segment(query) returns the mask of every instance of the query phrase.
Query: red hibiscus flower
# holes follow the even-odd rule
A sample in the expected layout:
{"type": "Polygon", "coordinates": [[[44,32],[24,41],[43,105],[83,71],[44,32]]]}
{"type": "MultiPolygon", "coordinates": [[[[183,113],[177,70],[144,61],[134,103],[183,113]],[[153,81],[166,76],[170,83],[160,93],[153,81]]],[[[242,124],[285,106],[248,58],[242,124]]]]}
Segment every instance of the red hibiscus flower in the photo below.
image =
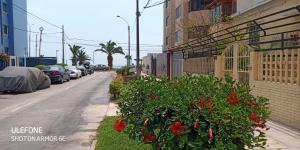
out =
{"type": "Polygon", "coordinates": [[[183,133],[186,128],[187,127],[183,126],[180,122],[175,122],[175,123],[171,125],[170,130],[175,136],[179,136],[183,134],[183,133]]]}
{"type": "Polygon", "coordinates": [[[144,132],[144,139],[145,137],[144,141],[145,143],[154,142],[155,142],[155,137],[151,134],[146,132],[145,134],[144,132]]]}
{"type": "Polygon", "coordinates": [[[209,108],[213,107],[213,104],[210,102],[208,102],[207,105],[209,108]]]}
{"type": "Polygon", "coordinates": [[[254,123],[254,127],[259,127],[263,129],[263,128],[267,128],[266,127],[265,123],[263,123],[261,117],[258,116],[255,112],[251,112],[249,117],[252,122],[254,123]]]}
{"type": "Polygon", "coordinates": [[[205,107],[206,102],[204,101],[200,101],[199,103],[198,101],[198,106],[203,107],[205,107]]]}
{"type": "Polygon", "coordinates": [[[238,97],[236,92],[232,92],[234,93],[231,93],[231,95],[227,96],[227,100],[229,101],[231,105],[236,106],[239,101],[240,101],[240,97],[238,97]]]}
{"type": "Polygon", "coordinates": [[[213,135],[213,131],[210,127],[209,132],[209,140],[212,141],[214,137],[213,135]]]}
{"type": "Polygon", "coordinates": [[[146,119],[144,122],[144,126],[148,126],[150,124],[149,119],[146,119]]]}
{"type": "Polygon", "coordinates": [[[254,123],[258,123],[262,120],[261,119],[255,112],[251,112],[250,115],[250,120],[254,122],[254,123]]]}
{"type": "MultiPolygon", "coordinates": [[[[210,102],[208,102],[207,105],[207,107],[212,108],[213,106],[214,105],[210,102]]],[[[208,113],[212,113],[212,110],[208,110],[208,113]]]]}
{"type": "Polygon", "coordinates": [[[197,119],[194,123],[194,129],[198,129],[199,127],[199,120],[197,119]]]}
{"type": "Polygon", "coordinates": [[[156,100],[157,98],[157,97],[154,92],[150,92],[148,96],[151,100],[156,100]]]}
{"type": "Polygon", "coordinates": [[[118,132],[123,132],[126,127],[126,124],[124,120],[116,120],[114,125],[114,129],[118,132]]]}

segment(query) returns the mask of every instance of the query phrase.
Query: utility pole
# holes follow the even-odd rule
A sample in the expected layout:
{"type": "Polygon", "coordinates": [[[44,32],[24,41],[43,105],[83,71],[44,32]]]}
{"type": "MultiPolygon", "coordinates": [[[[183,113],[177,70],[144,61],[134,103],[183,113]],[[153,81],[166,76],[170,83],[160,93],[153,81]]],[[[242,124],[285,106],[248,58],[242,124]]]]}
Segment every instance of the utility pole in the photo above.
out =
{"type": "Polygon", "coordinates": [[[42,33],[44,29],[45,28],[41,27],[39,28],[40,32],[40,37],[39,50],[39,57],[41,57],[41,51],[42,37],[42,33]]]}
{"type": "Polygon", "coordinates": [[[35,52],[36,50],[35,54],[36,58],[38,54],[38,35],[36,33],[36,43],[35,48],[36,49],[35,52]]]}
{"type": "Polygon", "coordinates": [[[34,24],[30,24],[32,25],[29,25],[29,37],[28,50],[28,56],[31,57],[31,29],[34,24]]]}
{"type": "Polygon", "coordinates": [[[65,61],[65,38],[64,25],[62,25],[62,63],[66,62],[65,61]]]}
{"type": "Polygon", "coordinates": [[[140,67],[140,50],[139,35],[139,19],[140,15],[139,8],[139,0],[136,0],[136,31],[137,29],[136,34],[136,52],[137,50],[136,55],[136,64],[137,78],[139,78],[141,73],[140,70],[141,72],[140,67]]]}
{"type": "Polygon", "coordinates": [[[129,56],[128,60],[128,64],[126,65],[130,66],[131,65],[131,61],[130,48],[130,27],[128,24],[128,58],[129,56]]]}

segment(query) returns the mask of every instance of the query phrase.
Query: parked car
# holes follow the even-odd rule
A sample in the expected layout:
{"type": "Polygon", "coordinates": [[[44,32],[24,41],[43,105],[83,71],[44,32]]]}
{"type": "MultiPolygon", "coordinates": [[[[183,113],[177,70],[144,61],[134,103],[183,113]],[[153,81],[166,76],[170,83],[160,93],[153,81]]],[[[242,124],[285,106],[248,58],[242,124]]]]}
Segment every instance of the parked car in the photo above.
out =
{"type": "Polygon", "coordinates": [[[83,66],[78,66],[77,69],[81,71],[82,76],[86,76],[88,73],[87,69],[83,66]]]}
{"type": "Polygon", "coordinates": [[[91,67],[90,62],[86,61],[83,63],[83,67],[85,67],[89,75],[93,74],[94,72],[93,68],[91,67]]]}
{"type": "Polygon", "coordinates": [[[61,84],[66,81],[70,81],[70,74],[63,68],[65,67],[59,66],[45,66],[42,70],[45,74],[49,76],[51,80],[51,83],[57,83],[61,84]]]}
{"type": "Polygon", "coordinates": [[[95,71],[106,71],[111,69],[109,67],[105,65],[100,64],[95,66],[95,71]]]}
{"type": "Polygon", "coordinates": [[[76,66],[65,66],[65,68],[70,75],[71,78],[73,79],[77,79],[82,77],[82,75],[81,70],[77,69],[76,66]]]}
{"type": "Polygon", "coordinates": [[[51,84],[50,79],[47,75],[46,75],[40,70],[36,68],[28,67],[6,67],[4,70],[0,71],[0,92],[5,92],[22,93],[26,93],[35,92],[35,91],[44,89],[49,88],[51,84]]]}

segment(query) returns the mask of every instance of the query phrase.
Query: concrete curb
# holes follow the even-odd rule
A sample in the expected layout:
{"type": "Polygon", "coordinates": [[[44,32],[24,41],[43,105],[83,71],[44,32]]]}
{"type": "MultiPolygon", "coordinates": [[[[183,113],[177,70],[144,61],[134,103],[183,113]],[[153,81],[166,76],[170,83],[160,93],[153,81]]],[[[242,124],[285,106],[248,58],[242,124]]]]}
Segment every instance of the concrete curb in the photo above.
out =
{"type": "MultiPolygon", "coordinates": [[[[114,116],[114,112],[111,111],[116,110],[116,104],[109,102],[107,105],[107,107],[105,115],[102,117],[104,118],[108,116],[114,116]]],[[[97,141],[96,139],[94,140],[93,140],[91,145],[89,149],[90,150],[95,150],[97,141]]],[[[99,124],[100,127],[101,123],[101,121],[99,124]]],[[[117,115],[116,113],[115,115],[117,115]]]]}

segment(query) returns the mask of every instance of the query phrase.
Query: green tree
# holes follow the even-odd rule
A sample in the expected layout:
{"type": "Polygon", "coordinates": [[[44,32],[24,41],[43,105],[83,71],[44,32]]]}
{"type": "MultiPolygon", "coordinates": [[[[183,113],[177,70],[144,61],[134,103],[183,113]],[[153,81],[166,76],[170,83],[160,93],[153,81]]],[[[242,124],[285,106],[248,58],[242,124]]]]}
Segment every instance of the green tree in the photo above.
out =
{"type": "Polygon", "coordinates": [[[97,49],[94,51],[100,51],[107,54],[108,55],[107,57],[108,65],[111,69],[113,66],[113,56],[111,55],[116,54],[121,54],[125,55],[125,54],[120,46],[119,48],[116,43],[111,41],[111,40],[106,43],[107,44],[102,43],[100,44],[101,48],[102,49],[97,49]]]}
{"type": "Polygon", "coordinates": [[[82,48],[81,50],[79,50],[77,57],[78,62],[79,60],[79,65],[81,65],[85,62],[83,61],[90,60],[90,58],[82,48]]]}
{"type": "Polygon", "coordinates": [[[69,45],[71,44],[68,45],[70,50],[72,54],[72,59],[71,57],[72,63],[72,65],[75,66],[77,65],[78,59],[78,55],[80,51],[84,49],[84,48],[81,47],[83,46],[75,45],[69,45]]]}

